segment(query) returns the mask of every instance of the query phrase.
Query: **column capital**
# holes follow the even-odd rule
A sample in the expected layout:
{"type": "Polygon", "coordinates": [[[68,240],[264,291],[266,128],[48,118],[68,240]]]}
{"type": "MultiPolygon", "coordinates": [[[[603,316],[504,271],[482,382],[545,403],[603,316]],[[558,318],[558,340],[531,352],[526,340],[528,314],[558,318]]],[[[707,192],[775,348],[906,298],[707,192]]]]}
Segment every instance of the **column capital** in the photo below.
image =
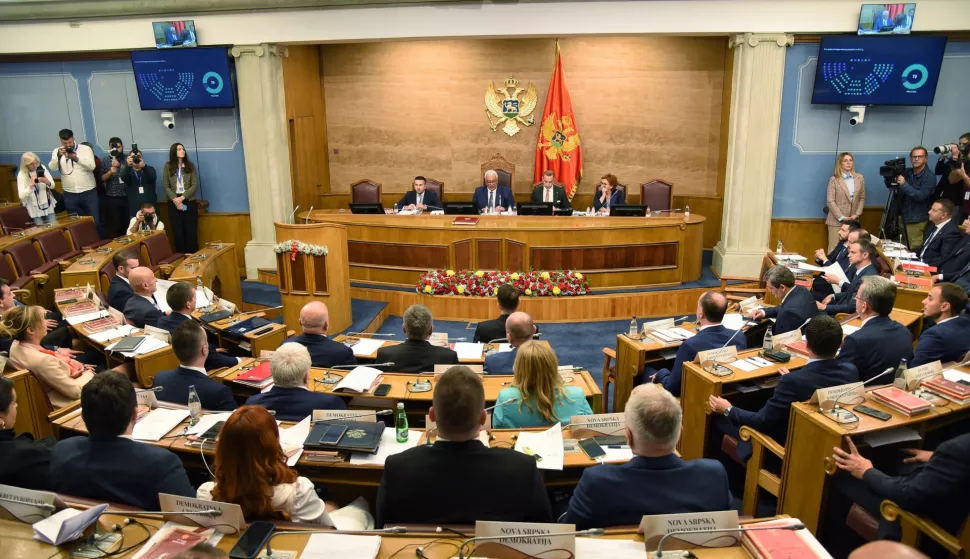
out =
{"type": "Polygon", "coordinates": [[[254,45],[234,45],[230,50],[231,55],[235,58],[240,58],[246,56],[261,57],[274,55],[280,57],[286,57],[288,54],[287,48],[283,45],[271,44],[256,44],[254,45]]]}
{"type": "Polygon", "coordinates": [[[755,47],[762,43],[774,43],[779,47],[793,46],[794,38],[793,34],[777,33],[745,33],[732,36],[729,42],[729,48],[734,48],[745,44],[751,47],[755,47]]]}

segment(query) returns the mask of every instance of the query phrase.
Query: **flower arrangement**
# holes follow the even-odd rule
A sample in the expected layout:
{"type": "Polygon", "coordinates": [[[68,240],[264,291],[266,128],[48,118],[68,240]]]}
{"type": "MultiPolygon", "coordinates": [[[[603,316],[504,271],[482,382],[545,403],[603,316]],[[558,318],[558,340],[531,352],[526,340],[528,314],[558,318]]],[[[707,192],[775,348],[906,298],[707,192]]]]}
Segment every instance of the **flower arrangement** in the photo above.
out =
{"type": "Polygon", "coordinates": [[[273,248],[274,253],[279,254],[289,253],[291,261],[295,261],[297,253],[313,256],[324,256],[328,254],[328,248],[325,246],[315,245],[296,240],[290,240],[275,244],[273,248]]]}
{"type": "Polygon", "coordinates": [[[510,284],[519,289],[524,296],[573,296],[589,294],[589,281],[580,273],[569,270],[547,271],[532,270],[525,272],[466,270],[433,270],[422,274],[416,286],[416,292],[432,295],[454,295],[488,297],[496,295],[500,285],[510,284]]]}

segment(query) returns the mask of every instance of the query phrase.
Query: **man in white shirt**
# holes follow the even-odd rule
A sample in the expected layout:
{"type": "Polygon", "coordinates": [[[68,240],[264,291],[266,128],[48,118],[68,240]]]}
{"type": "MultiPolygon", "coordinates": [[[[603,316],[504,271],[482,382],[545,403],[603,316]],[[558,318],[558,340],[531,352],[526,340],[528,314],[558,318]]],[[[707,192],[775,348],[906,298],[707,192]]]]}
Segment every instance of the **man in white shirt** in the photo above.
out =
{"type": "Polygon", "coordinates": [[[61,175],[61,182],[64,194],[64,204],[68,213],[86,216],[91,216],[94,220],[100,235],[104,236],[99,208],[99,204],[94,173],[96,166],[94,154],[90,148],[75,141],[73,131],[69,129],[62,129],[59,133],[61,146],[53,151],[48,167],[52,171],[58,171],[61,175]]]}
{"type": "Polygon", "coordinates": [[[573,209],[563,187],[555,184],[554,171],[548,170],[543,174],[541,183],[535,185],[531,198],[532,203],[553,203],[556,210],[566,210],[573,209]]]}
{"type": "Polygon", "coordinates": [[[154,231],[162,231],[165,229],[163,221],[161,222],[156,212],[154,204],[147,202],[142,204],[140,209],[130,221],[127,231],[128,235],[143,231],[149,232],[154,231]]]}

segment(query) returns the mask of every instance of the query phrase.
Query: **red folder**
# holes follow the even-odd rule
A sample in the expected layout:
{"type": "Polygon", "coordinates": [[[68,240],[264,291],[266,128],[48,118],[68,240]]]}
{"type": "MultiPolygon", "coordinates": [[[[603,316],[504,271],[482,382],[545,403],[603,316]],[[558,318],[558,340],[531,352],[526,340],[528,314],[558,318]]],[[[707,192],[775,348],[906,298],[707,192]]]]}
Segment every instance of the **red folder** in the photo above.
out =
{"type": "Polygon", "coordinates": [[[238,375],[235,380],[239,381],[260,383],[271,376],[270,361],[264,361],[255,367],[238,375]]]}

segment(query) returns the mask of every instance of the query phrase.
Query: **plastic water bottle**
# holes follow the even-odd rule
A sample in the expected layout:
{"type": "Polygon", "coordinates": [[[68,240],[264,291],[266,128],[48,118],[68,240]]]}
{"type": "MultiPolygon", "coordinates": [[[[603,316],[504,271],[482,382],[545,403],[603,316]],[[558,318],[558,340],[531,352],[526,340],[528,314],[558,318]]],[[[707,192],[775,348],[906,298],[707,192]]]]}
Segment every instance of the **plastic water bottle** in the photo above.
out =
{"type": "Polygon", "coordinates": [[[629,335],[632,339],[638,337],[639,331],[637,320],[635,316],[633,316],[630,323],[629,331],[629,335]]]}
{"type": "Polygon", "coordinates": [[[646,217],[650,217],[651,215],[651,210],[649,206],[647,206],[645,214],[646,214],[646,217]]]}
{"type": "Polygon", "coordinates": [[[585,215],[588,216],[592,215],[592,208],[588,206],[586,210],[585,215]]]}
{"type": "Polygon", "coordinates": [[[190,425],[195,426],[198,422],[202,413],[202,404],[194,385],[190,385],[188,399],[188,410],[190,414],[190,425]]]}
{"type": "Polygon", "coordinates": [[[769,352],[773,350],[772,333],[772,329],[770,325],[766,330],[763,340],[763,352],[769,352]]]}
{"type": "Polygon", "coordinates": [[[397,411],[395,420],[396,436],[397,442],[402,443],[407,442],[409,437],[408,422],[403,402],[398,402],[397,407],[397,411]]]}
{"type": "Polygon", "coordinates": [[[779,239],[776,245],[776,253],[781,255],[784,251],[783,244],[781,239],[779,239]]]}
{"type": "Polygon", "coordinates": [[[899,364],[894,374],[894,387],[902,390],[906,390],[906,382],[904,376],[908,368],[908,363],[906,359],[902,359],[899,364]]]}
{"type": "Polygon", "coordinates": [[[690,215],[690,208],[689,204],[685,204],[684,213],[684,215],[685,221],[689,219],[690,215]]]}

